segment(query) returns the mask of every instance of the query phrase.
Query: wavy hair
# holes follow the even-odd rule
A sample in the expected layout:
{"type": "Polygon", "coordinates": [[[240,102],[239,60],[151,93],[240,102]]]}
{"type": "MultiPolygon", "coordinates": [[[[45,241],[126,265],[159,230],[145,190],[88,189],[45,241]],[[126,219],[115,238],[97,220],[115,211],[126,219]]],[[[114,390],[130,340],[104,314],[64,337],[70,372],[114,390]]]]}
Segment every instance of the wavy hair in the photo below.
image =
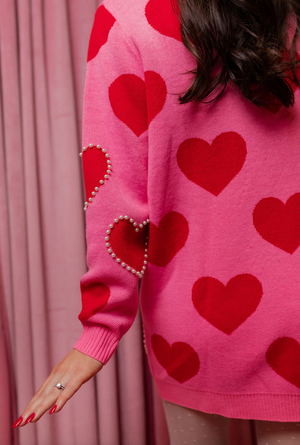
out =
{"type": "Polygon", "coordinates": [[[267,105],[275,99],[280,101],[287,108],[294,105],[294,92],[292,87],[294,83],[294,89],[300,85],[298,78],[300,58],[296,52],[296,43],[300,26],[300,0],[177,0],[178,4],[174,5],[175,0],[171,0],[175,12],[179,17],[181,24],[181,34],[184,45],[195,57],[197,64],[196,69],[188,72],[194,74],[194,79],[192,85],[180,95],[179,100],[182,104],[194,101],[209,103],[219,99],[223,93],[229,81],[238,87],[243,96],[250,100],[259,107],[267,105]],[[293,31],[294,35],[290,45],[288,45],[288,32],[291,17],[294,19],[293,31]],[[204,101],[208,96],[212,97],[213,92],[217,94],[210,100],[204,101]]]}

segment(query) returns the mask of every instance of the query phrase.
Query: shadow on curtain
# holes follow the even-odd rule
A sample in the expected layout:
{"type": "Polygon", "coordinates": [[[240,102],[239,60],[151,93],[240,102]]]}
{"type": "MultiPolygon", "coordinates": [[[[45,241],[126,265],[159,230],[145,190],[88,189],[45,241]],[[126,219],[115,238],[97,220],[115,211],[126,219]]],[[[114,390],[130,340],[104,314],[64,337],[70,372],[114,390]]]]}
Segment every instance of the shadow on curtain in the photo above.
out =
{"type": "MultiPolygon", "coordinates": [[[[0,324],[1,328],[0,349],[0,444],[6,445],[168,445],[167,431],[161,400],[153,384],[143,347],[140,312],[131,329],[121,341],[115,355],[97,376],[86,383],[65,406],[59,414],[50,416],[46,413],[37,423],[15,430],[11,426],[54,367],[70,350],[82,332],[82,326],[77,317],[81,309],[79,278],[86,272],[86,261],[84,199],[84,184],[79,153],[81,149],[81,116],[88,41],[98,0],[0,0],[0,272],[0,324]]],[[[236,427],[233,419],[231,423],[231,445],[251,445],[251,424],[248,420],[236,427]]]]}

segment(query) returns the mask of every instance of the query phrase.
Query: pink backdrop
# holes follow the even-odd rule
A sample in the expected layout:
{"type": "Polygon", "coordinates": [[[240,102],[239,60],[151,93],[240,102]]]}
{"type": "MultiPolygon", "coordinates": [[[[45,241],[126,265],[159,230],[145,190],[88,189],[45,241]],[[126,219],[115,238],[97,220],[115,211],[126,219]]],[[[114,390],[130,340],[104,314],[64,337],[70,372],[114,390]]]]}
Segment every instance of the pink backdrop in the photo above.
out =
{"type": "MultiPolygon", "coordinates": [[[[80,158],[78,154],[81,148],[81,116],[87,48],[95,11],[99,2],[94,0],[0,0],[0,255],[0,441],[1,445],[120,445],[168,445],[166,425],[161,401],[150,375],[142,344],[140,313],[131,329],[122,340],[115,355],[99,374],[84,385],[57,415],[49,416],[47,412],[37,423],[15,430],[11,426],[54,367],[69,351],[80,335],[83,328],[77,317],[81,309],[79,279],[86,272],[85,247],[84,185],[80,158]]],[[[230,445],[253,445],[251,438],[252,422],[230,420],[230,445]]]]}

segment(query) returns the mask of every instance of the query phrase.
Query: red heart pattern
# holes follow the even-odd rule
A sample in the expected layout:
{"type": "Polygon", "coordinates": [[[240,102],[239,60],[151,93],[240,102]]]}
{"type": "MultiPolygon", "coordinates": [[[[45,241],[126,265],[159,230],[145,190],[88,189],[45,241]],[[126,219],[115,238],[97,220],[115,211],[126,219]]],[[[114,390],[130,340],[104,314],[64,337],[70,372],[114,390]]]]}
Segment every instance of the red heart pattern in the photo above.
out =
{"type": "Polygon", "coordinates": [[[174,257],[184,246],[187,240],[189,232],[189,226],[185,217],[177,212],[173,211],[164,216],[157,227],[150,221],[149,234],[149,262],[154,265],[161,267],[166,267],[174,257]]]}
{"type": "MultiPolygon", "coordinates": [[[[177,212],[170,212],[163,217],[157,227],[148,220],[138,224],[128,217],[121,216],[110,225],[105,239],[108,252],[119,265],[140,278],[144,273],[148,262],[159,267],[166,267],[185,245],[189,234],[189,225],[184,216],[177,212]],[[148,247],[148,228],[150,242],[148,247]]],[[[229,131],[218,135],[210,144],[205,140],[196,138],[185,140],[177,150],[177,163],[186,178],[217,197],[242,169],[246,159],[247,151],[245,140],[237,132],[229,131]]],[[[229,336],[248,319],[257,309],[263,294],[262,283],[253,275],[245,273],[235,276],[229,280],[226,286],[214,277],[200,277],[192,287],[192,302],[199,315],[216,328],[229,336]]],[[[155,71],[145,71],[145,80],[133,74],[122,74],[109,86],[109,98],[115,116],[139,138],[148,128],[150,124],[163,109],[167,98],[167,88],[164,79],[155,71]]],[[[292,254],[300,246],[300,193],[296,193],[284,203],[277,198],[271,197],[262,199],[253,209],[253,225],[262,238],[280,249],[292,254]]],[[[151,337],[152,348],[157,359],[168,375],[180,383],[184,383],[198,374],[200,367],[199,356],[191,346],[184,342],[176,342],[171,345],[162,336],[155,334],[151,337]]],[[[292,337],[280,337],[270,345],[266,353],[267,364],[282,378],[300,389],[300,343],[292,337]]],[[[110,161],[105,150],[92,144],[82,151],[86,197],[87,203],[91,202],[99,189],[111,172],[110,161]]],[[[178,6],[176,2],[174,12],[171,0],[149,0],[145,9],[145,15],[150,26],[162,35],[182,42],[178,6]]],[[[82,310],[78,317],[80,321],[86,321],[106,306],[111,294],[109,287],[101,282],[94,282],[86,285],[80,284],[82,296],[82,310]]],[[[116,20],[102,4],[97,10],[90,38],[87,61],[93,60],[107,41],[110,32],[116,20]]],[[[264,107],[275,115],[284,106],[276,97],[267,92],[261,97],[271,103],[264,107]]],[[[289,84],[295,93],[297,85],[288,78],[289,84]]],[[[300,65],[296,73],[300,76],[300,65]]],[[[298,53],[295,59],[300,60],[298,53]]]]}
{"type": "Polygon", "coordinates": [[[300,345],[298,341],[293,338],[287,337],[282,337],[275,340],[269,347],[267,351],[266,356],[267,362],[277,374],[298,388],[300,388],[300,345]]]}
{"type": "Polygon", "coordinates": [[[262,238],[279,248],[291,254],[299,247],[300,243],[300,193],[296,193],[289,198],[285,204],[277,198],[273,197],[264,198],[255,206],[253,213],[253,223],[257,231],[262,237],[262,238]]]}
{"type": "Polygon", "coordinates": [[[102,4],[97,10],[95,16],[93,27],[91,32],[88,51],[87,60],[88,62],[97,56],[98,53],[102,46],[107,42],[109,33],[114,24],[116,20],[106,8],[102,4]]]}
{"type": "Polygon", "coordinates": [[[148,221],[138,224],[127,216],[120,216],[119,218],[115,219],[114,224],[111,224],[108,231],[108,235],[105,239],[109,254],[111,254],[113,259],[123,267],[127,269],[130,272],[140,277],[144,274],[148,260],[147,248],[148,244],[148,221]]]}
{"type": "Polygon", "coordinates": [[[86,204],[85,211],[87,206],[93,199],[96,195],[104,181],[108,179],[111,172],[111,162],[107,153],[106,154],[106,150],[101,148],[100,145],[95,145],[91,144],[87,147],[84,147],[81,154],[83,163],[84,178],[86,198],[86,204]]]}
{"type": "Polygon", "coordinates": [[[118,77],[109,87],[109,97],[112,108],[115,115],[119,119],[138,137],[142,135],[147,130],[150,123],[162,110],[165,103],[167,94],[166,83],[159,74],[148,70],[145,74],[145,81],[139,77],[133,74],[124,74],[118,77]]]}
{"type": "Polygon", "coordinates": [[[105,307],[109,299],[111,293],[109,287],[103,283],[99,282],[93,282],[87,285],[84,285],[80,282],[81,293],[82,297],[82,310],[77,318],[81,321],[85,321],[105,307]]]}
{"type": "Polygon", "coordinates": [[[175,342],[171,347],[169,344],[161,335],[153,334],[151,338],[151,342],[154,353],[158,361],[166,371],[168,375],[180,383],[183,383],[198,374],[200,367],[200,361],[198,356],[194,349],[189,344],[182,342],[175,342]]]}
{"type": "Polygon", "coordinates": [[[171,0],[167,0],[163,1],[159,0],[150,0],[147,4],[145,10],[145,14],[148,22],[152,28],[153,28],[161,34],[165,36],[173,38],[177,40],[182,41],[180,26],[180,21],[178,17],[180,17],[180,11],[177,2],[174,1],[174,10],[172,6],[171,0]]]}
{"type": "Polygon", "coordinates": [[[179,167],[188,179],[217,197],[220,193],[241,170],[245,161],[247,152],[245,140],[237,132],[225,132],[217,136],[213,141],[211,145],[203,139],[192,138],[185,141],[180,145],[177,154],[177,162],[179,167]]]}
{"type": "Polygon", "coordinates": [[[194,305],[200,316],[201,316],[215,327],[226,334],[230,335],[235,330],[252,314],[256,311],[263,294],[262,286],[259,280],[251,274],[240,274],[230,279],[225,287],[218,279],[211,277],[202,277],[194,283],[192,291],[192,300],[194,305]]]}
{"type": "Polygon", "coordinates": [[[152,122],[155,117],[161,112],[165,104],[167,96],[167,89],[166,84],[163,78],[157,73],[153,71],[145,71],[145,79],[147,102],[147,112],[148,126],[152,122]]]}

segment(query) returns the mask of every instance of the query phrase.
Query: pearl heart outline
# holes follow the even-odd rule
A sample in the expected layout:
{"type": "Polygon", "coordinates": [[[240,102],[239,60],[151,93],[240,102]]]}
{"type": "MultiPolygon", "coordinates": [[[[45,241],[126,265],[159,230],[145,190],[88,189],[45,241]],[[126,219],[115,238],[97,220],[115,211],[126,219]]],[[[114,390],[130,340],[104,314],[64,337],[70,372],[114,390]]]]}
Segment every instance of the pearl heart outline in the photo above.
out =
{"type": "Polygon", "coordinates": [[[110,239],[111,230],[113,230],[114,226],[119,223],[119,221],[127,220],[135,227],[135,231],[138,232],[140,228],[144,228],[147,224],[151,223],[149,219],[145,220],[144,222],[139,224],[132,219],[127,216],[128,215],[122,216],[122,215],[115,219],[113,224],[110,224],[108,229],[106,232],[107,236],[105,238],[106,245],[108,253],[110,254],[113,259],[116,259],[116,262],[129,272],[141,278],[144,274],[147,267],[148,261],[148,243],[149,235],[147,235],[145,244],[144,255],[144,264],[141,271],[138,271],[134,269],[126,263],[121,260],[114,252],[109,241],[110,239]]]}
{"type": "MultiPolygon", "coordinates": [[[[103,178],[99,180],[100,185],[99,187],[97,186],[95,187],[91,197],[87,200],[90,202],[85,202],[85,206],[83,210],[86,211],[89,204],[90,203],[91,203],[99,190],[100,186],[104,185],[105,180],[108,180],[111,173],[111,162],[109,158],[109,156],[106,152],[106,150],[99,145],[95,145],[91,143],[87,146],[91,149],[96,146],[99,151],[100,149],[107,159],[107,171],[103,178]]],[[[83,147],[82,152],[79,153],[79,155],[82,159],[83,153],[87,152],[87,147],[83,147]]]]}

